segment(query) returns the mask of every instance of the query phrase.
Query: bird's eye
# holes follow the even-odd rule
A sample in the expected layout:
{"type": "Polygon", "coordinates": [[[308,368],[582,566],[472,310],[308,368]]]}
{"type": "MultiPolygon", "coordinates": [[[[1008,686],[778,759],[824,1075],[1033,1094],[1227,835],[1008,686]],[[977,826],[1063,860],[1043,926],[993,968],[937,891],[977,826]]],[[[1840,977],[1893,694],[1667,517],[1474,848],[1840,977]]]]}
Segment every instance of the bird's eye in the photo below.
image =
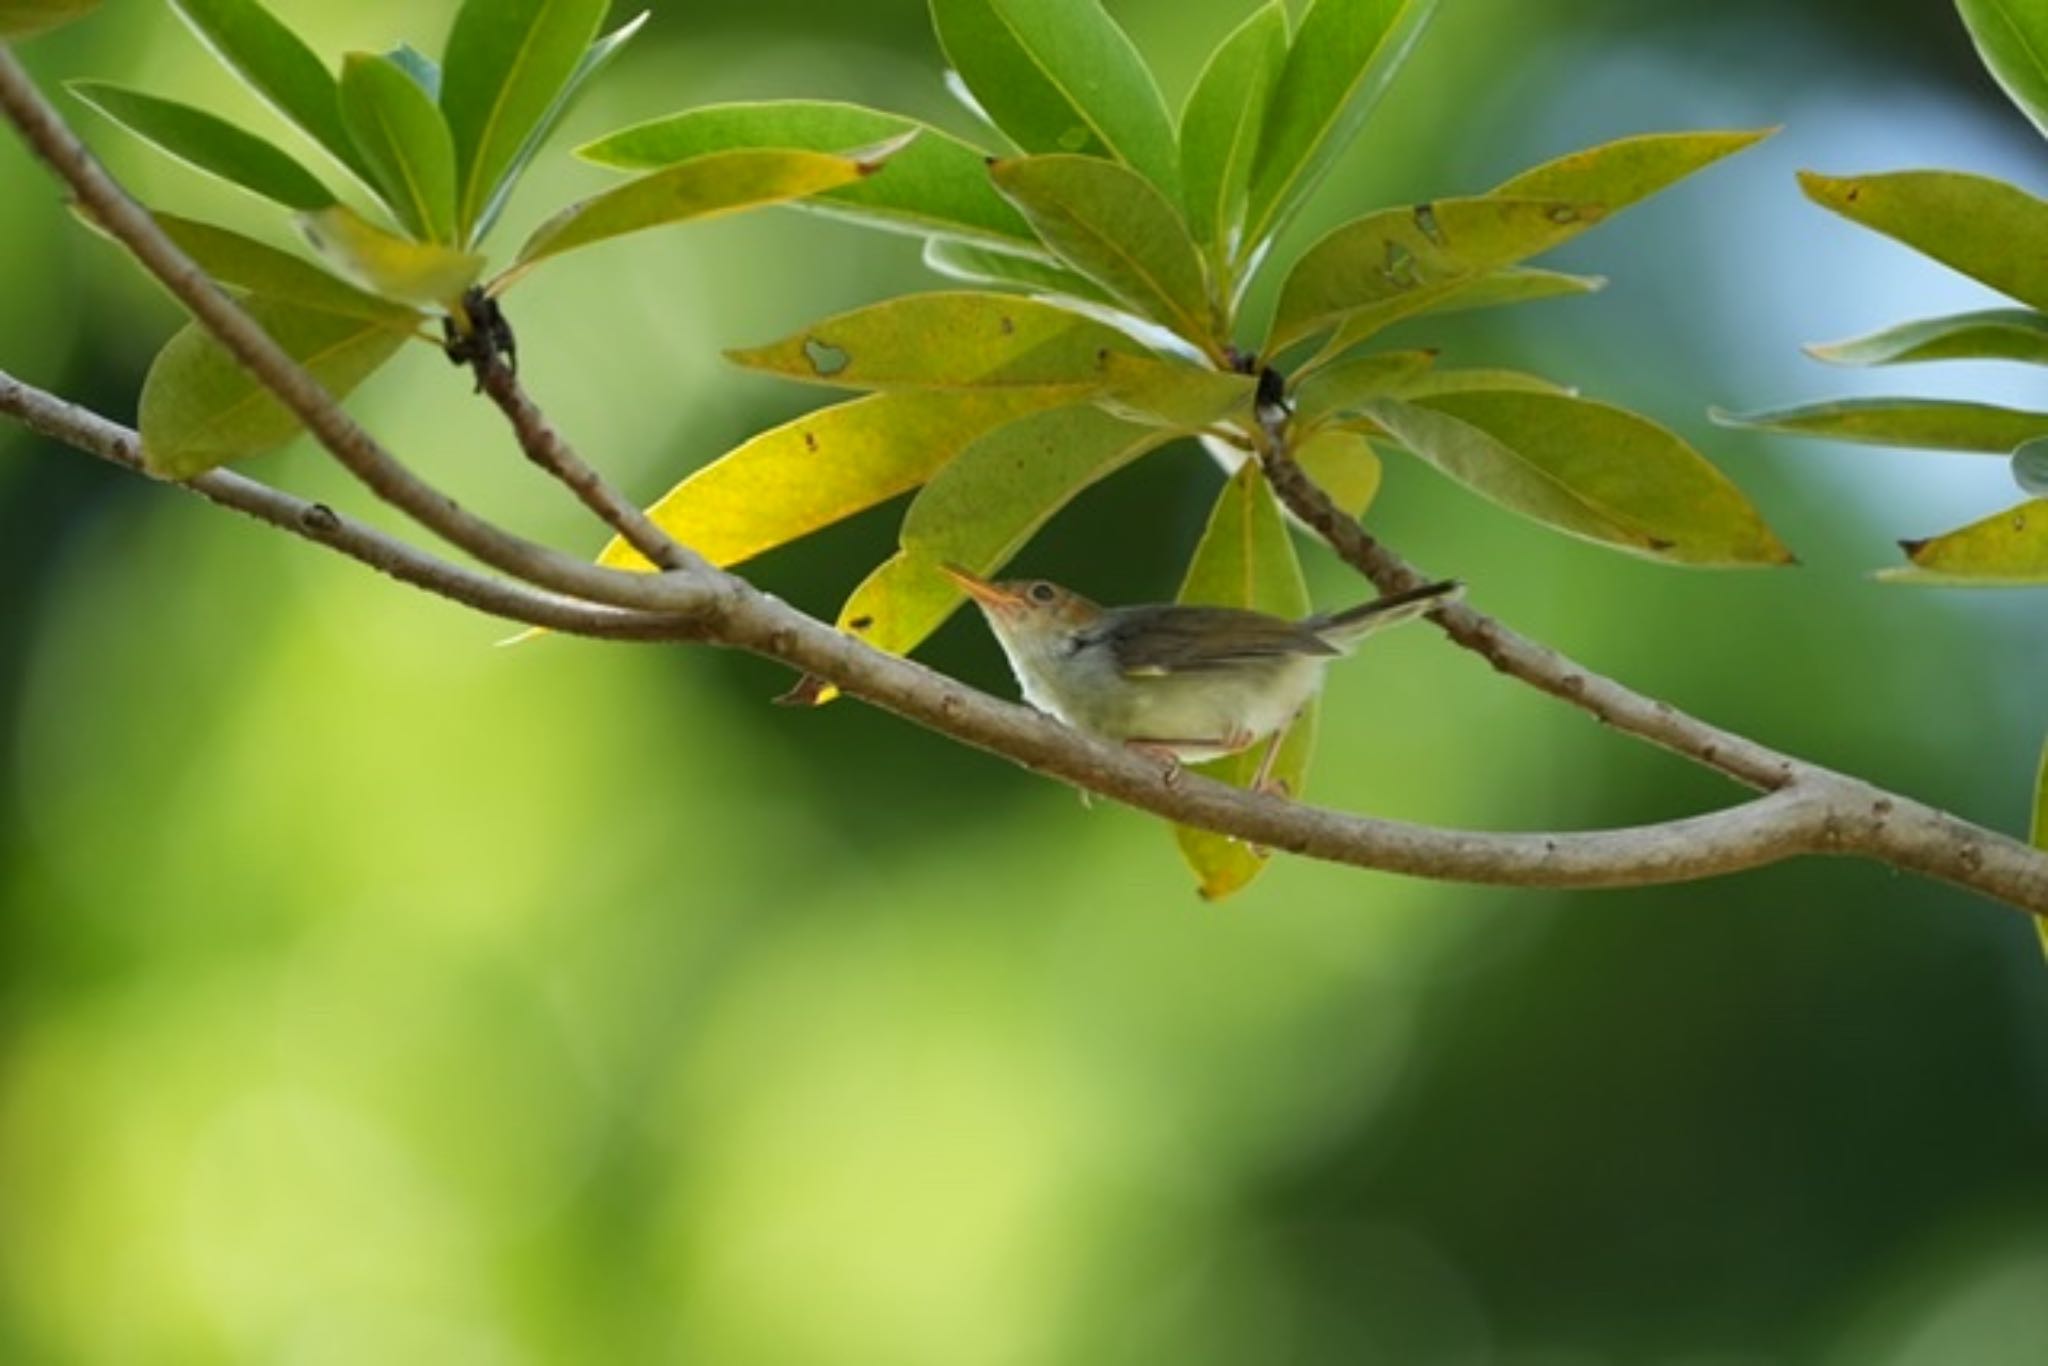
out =
{"type": "Polygon", "coordinates": [[[1030,598],[1041,604],[1050,604],[1056,599],[1056,592],[1051,584],[1044,582],[1039,582],[1032,585],[1029,591],[1030,598]]]}

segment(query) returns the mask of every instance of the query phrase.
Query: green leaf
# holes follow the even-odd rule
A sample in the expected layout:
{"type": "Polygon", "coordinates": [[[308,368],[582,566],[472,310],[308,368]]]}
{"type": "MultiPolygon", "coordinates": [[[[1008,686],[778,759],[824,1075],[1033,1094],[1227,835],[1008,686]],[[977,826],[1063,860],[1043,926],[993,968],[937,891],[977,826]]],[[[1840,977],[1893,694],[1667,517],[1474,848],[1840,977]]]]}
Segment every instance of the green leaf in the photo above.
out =
{"type": "Polygon", "coordinates": [[[1336,506],[1354,519],[1361,518],[1376,496],[1382,480],[1382,463],[1367,438],[1350,431],[1328,430],[1311,435],[1297,447],[1293,455],[1297,464],[1327,494],[1336,506]]]}
{"type": "Polygon", "coordinates": [[[216,282],[275,302],[401,328],[417,326],[421,314],[409,307],[355,288],[302,259],[232,230],[159,212],[154,217],[159,227],[216,282]]]}
{"type": "Polygon", "coordinates": [[[1646,419],[1620,409],[1572,397],[1534,392],[1495,391],[1440,395],[1419,401],[1378,400],[1364,412],[1409,451],[1509,510],[1571,534],[1664,561],[1694,565],[1788,564],[1792,558],[1735,485],[1678,437],[1646,419]]]}
{"type": "Polygon", "coordinates": [[[111,120],[181,161],[289,208],[304,210],[316,209],[335,202],[335,196],[316,177],[275,145],[207,112],[191,106],[102,82],[78,81],[68,86],[73,94],[111,120]]]}
{"type": "Polygon", "coordinates": [[[1139,356],[1145,348],[1114,327],[1056,306],[1007,295],[959,292],[912,295],[858,309],[826,320],[767,346],[726,351],[727,357],[740,365],[804,381],[861,389],[944,389],[1059,388],[1080,396],[1103,389],[1113,381],[1108,362],[1113,355],[1139,356]]]}
{"type": "Polygon", "coordinates": [[[1496,188],[1494,194],[1506,197],[1554,199],[1599,205],[1611,215],[1646,198],[1724,158],[1741,151],[1772,135],[1777,129],[1667,133],[1631,136],[1571,153],[1521,173],[1496,188]]]}
{"type": "Polygon", "coordinates": [[[1957,7],[1984,63],[2013,102],[2044,134],[2048,134],[2048,11],[2036,0],[1957,0],[1957,7]]]}
{"type": "Polygon", "coordinates": [[[387,58],[365,53],[352,53],[345,57],[339,91],[344,122],[367,166],[381,197],[414,236],[433,243],[453,244],[457,241],[455,154],[447,126],[435,104],[404,70],[387,58]]]}
{"type": "Polygon", "coordinates": [[[422,308],[448,309],[480,275],[484,262],[481,256],[436,243],[418,242],[389,232],[369,222],[344,205],[334,205],[315,213],[297,215],[296,222],[314,250],[345,278],[379,296],[422,308]]]}
{"type": "Polygon", "coordinates": [[[2048,414],[1962,401],[1871,398],[1834,401],[1741,415],[1714,409],[1711,415],[1719,425],[1885,446],[2005,454],[2026,442],[2048,434],[2048,414]]]}
{"type": "MultiPolygon", "coordinates": [[[[280,447],[301,430],[296,418],[196,323],[174,334],[152,364],[140,398],[139,421],[144,462],[151,471],[167,478],[186,479],[218,465],[280,447]]],[[[336,398],[344,397],[395,354],[410,336],[409,324],[396,326],[312,310],[255,297],[243,305],[268,334],[336,398]]]]}
{"type": "MultiPolygon", "coordinates": [[[[1287,525],[1257,462],[1248,460],[1223,488],[1191,560],[1179,594],[1182,603],[1254,609],[1294,620],[1309,614],[1309,594],[1287,525]]],[[[1246,887],[1264,867],[1268,854],[1234,838],[1178,825],[1173,831],[1181,853],[1196,874],[1203,899],[1217,901],[1246,887]]],[[[1316,728],[1316,704],[1311,702],[1280,739],[1270,778],[1297,798],[1303,791],[1316,728]]],[[[1203,774],[1240,788],[1251,786],[1266,755],[1267,741],[1249,750],[1197,766],[1203,774]]]]}
{"type": "Polygon", "coordinates": [[[1850,341],[1806,347],[1808,354],[1836,365],[1866,366],[1953,360],[2006,360],[2048,365],[2048,317],[2026,310],[2000,308],[1904,324],[1850,341]]]}
{"type": "Polygon", "coordinates": [[[1178,193],[1176,134],[1151,71],[1126,36],[1096,0],[931,0],[932,19],[945,55],[995,124],[1027,152],[1110,156],[1137,171],[1170,196],[1178,193]]]}
{"type": "Polygon", "coordinates": [[[345,165],[367,179],[369,173],[342,120],[336,80],[307,45],[255,0],[171,0],[172,4],[215,55],[255,91],[345,165]]]}
{"type": "Polygon", "coordinates": [[[1328,366],[1302,378],[1292,396],[1295,423],[1310,428],[1334,416],[1347,412],[1374,398],[1402,393],[1408,383],[1424,374],[1434,365],[1437,353],[1424,349],[1364,355],[1328,366]]]}
{"type": "Polygon", "coordinates": [[[988,178],[986,151],[918,121],[853,105],[818,101],[777,102],[712,106],[683,112],[621,130],[577,149],[580,157],[609,166],[635,170],[657,169],[712,152],[753,149],[791,149],[834,153],[916,133],[916,139],[891,160],[887,175],[848,184],[803,201],[796,207],[884,228],[937,237],[957,237],[1021,251],[1040,251],[1037,239],[1024,219],[996,193],[988,178]]]}
{"type": "Polygon", "coordinates": [[[1246,260],[1292,216],[1354,137],[1436,8],[1436,0],[1316,0],[1304,17],[1276,84],[1260,141],[1249,198],[1248,225],[1238,252],[1246,260]]]}
{"type": "Polygon", "coordinates": [[[1802,171],[1799,183],[1811,199],[1846,218],[1884,234],[2035,309],[2048,310],[2048,253],[2014,249],[2014,243],[2048,241],[2048,203],[2007,182],[1958,172],[1910,171],[1872,176],[1835,178],[1802,171]]]}
{"type": "Polygon", "coordinates": [[[1334,326],[1341,330],[1325,354],[1333,354],[1397,320],[1439,303],[1488,274],[1538,254],[1579,233],[1601,216],[1601,208],[1562,201],[1480,196],[1378,211],[1328,232],[1300,258],[1284,284],[1266,350],[1270,354],[1334,326]]]}
{"type": "Polygon", "coordinates": [[[494,227],[521,176],[580,95],[583,89],[614,60],[620,50],[643,28],[651,13],[644,11],[588,47],[568,79],[499,178],[499,182],[468,234],[472,243],[480,242],[494,227]]]}
{"type": "Polygon", "coordinates": [[[503,290],[537,263],[570,250],[653,227],[729,213],[798,198],[859,180],[877,168],[877,164],[843,156],[801,151],[739,150],[708,154],[659,170],[567,207],[539,226],[523,245],[513,269],[501,277],[494,289],[503,290]]]}
{"type": "MultiPolygon", "coordinates": [[[[873,395],[822,409],[755,436],[678,484],[648,510],[654,521],[681,542],[720,567],[732,566],[915,488],[943,468],[979,436],[1042,406],[1048,400],[1029,391],[944,393],[893,393],[873,395]]],[[[648,563],[628,544],[616,537],[599,555],[599,564],[644,570],[648,563]]]]}
{"type": "Polygon", "coordinates": [[[80,19],[97,9],[102,0],[0,0],[0,39],[11,41],[25,39],[80,19]]]}
{"type": "Polygon", "coordinates": [[[1469,368],[1437,368],[1397,384],[1391,396],[1412,399],[1478,391],[1495,392],[1503,391],[1540,393],[1570,397],[1576,395],[1574,390],[1543,377],[1512,370],[1488,367],[1469,368]]]}
{"type": "Polygon", "coordinates": [[[1286,57],[1288,23],[1285,5],[1275,0],[1258,9],[1216,48],[1198,78],[1180,119],[1181,171],[1190,231],[1197,242],[1215,249],[1215,260],[1229,260],[1240,228],[1254,161],[1274,79],[1286,57]]]}
{"type": "Polygon", "coordinates": [[[1119,420],[1087,405],[1041,411],[988,432],[933,476],[908,509],[901,532],[902,553],[888,561],[857,588],[840,612],[839,625],[877,648],[900,654],[909,652],[939,626],[963,600],[960,588],[937,568],[947,561],[984,575],[998,571],[1048,519],[1086,487],[1170,440],[1170,432],[1119,420]]]}
{"type": "Polygon", "coordinates": [[[1900,542],[1914,569],[1888,572],[1881,577],[1925,582],[2021,585],[2048,583],[2048,499],[2034,499],[1949,533],[1926,539],[1900,542]]]}
{"type": "Polygon", "coordinates": [[[1585,295],[1603,290],[1608,282],[1604,277],[1575,275],[1536,268],[1511,267],[1483,274],[1439,297],[1435,302],[1411,315],[1456,313],[1506,306],[1564,296],[1585,295]]]}
{"type": "Polygon", "coordinates": [[[1046,243],[1066,261],[1137,312],[1164,325],[1214,354],[1208,291],[1202,260],[1180,217],[1155,187],[1125,167],[1092,157],[1061,155],[1017,158],[996,163],[989,171],[999,191],[1023,213],[1046,243]]]}
{"type": "Polygon", "coordinates": [[[1256,377],[1231,371],[1219,371],[1174,360],[1112,354],[1105,365],[1109,385],[1093,398],[1096,405],[1117,416],[1177,433],[1195,433],[1221,423],[1249,418],[1256,389],[1256,377]]]}
{"type": "Polygon", "coordinates": [[[1108,294],[1085,277],[1043,257],[1018,255],[948,238],[932,237],[925,242],[923,257],[926,267],[947,278],[979,284],[1025,289],[1037,294],[1059,296],[1095,303],[1113,303],[1108,294]]]}
{"type": "Polygon", "coordinates": [[[452,156],[459,192],[452,217],[461,240],[474,241],[471,231],[514,166],[531,135],[547,115],[596,36],[610,0],[465,0],[451,29],[444,57],[445,78],[439,104],[452,140],[452,156]]]}

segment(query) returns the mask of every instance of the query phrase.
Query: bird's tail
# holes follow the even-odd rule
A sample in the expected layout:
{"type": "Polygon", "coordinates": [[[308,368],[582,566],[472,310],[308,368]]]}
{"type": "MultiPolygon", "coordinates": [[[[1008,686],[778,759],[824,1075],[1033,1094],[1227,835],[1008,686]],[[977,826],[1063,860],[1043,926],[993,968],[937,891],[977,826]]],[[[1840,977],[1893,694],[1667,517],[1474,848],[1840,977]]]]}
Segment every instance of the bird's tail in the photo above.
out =
{"type": "Polygon", "coordinates": [[[1302,623],[1307,630],[1341,648],[1348,648],[1363,637],[1384,627],[1401,623],[1458,600],[1462,596],[1463,585],[1456,581],[1439,581],[1380,598],[1345,610],[1311,617],[1302,623]]]}

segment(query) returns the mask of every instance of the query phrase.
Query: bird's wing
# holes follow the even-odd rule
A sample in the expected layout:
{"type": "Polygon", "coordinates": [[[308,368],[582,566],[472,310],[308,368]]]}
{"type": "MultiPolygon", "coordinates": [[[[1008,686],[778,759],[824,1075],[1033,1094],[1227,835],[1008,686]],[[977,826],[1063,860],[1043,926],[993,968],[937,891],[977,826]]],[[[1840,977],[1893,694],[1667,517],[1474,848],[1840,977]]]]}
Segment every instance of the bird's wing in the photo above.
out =
{"type": "Polygon", "coordinates": [[[1112,610],[1085,632],[1085,642],[1106,645],[1122,675],[1138,677],[1227,669],[1293,656],[1326,656],[1340,653],[1336,648],[1296,623],[1262,613],[1231,608],[1164,605],[1112,610]]]}

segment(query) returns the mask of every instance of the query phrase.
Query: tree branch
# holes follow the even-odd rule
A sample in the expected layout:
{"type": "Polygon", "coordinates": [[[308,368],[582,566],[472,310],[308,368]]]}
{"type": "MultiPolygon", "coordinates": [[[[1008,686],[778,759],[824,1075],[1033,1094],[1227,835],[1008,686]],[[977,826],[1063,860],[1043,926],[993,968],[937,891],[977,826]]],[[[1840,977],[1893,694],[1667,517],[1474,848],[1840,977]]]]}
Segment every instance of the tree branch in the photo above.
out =
{"type": "MultiPolygon", "coordinates": [[[[1519,678],[1571,700],[1614,724],[1767,790],[1766,795],[1719,813],[1599,833],[1503,834],[1442,830],[1339,813],[1229,786],[1094,739],[1037,712],[984,695],[907,660],[879,652],[714,569],[644,576],[597,569],[475,518],[402,467],[177,249],[97,166],[0,44],[0,106],[97,218],[182,299],[209,330],[371,489],[433,531],[506,572],[583,601],[573,602],[464,571],[300,500],[220,470],[188,482],[195,491],[469,606],[590,634],[703,640],[773,658],[934,731],[1178,823],[1329,861],[1438,879],[1544,887],[1618,887],[1698,879],[1812,854],[1860,855],[1929,875],[2048,917],[2048,855],[1915,802],[1787,758],[1597,677],[1467,608],[1438,614],[1455,637],[1519,678]]],[[[1386,591],[1408,586],[1419,577],[1331,507],[1282,450],[1267,452],[1268,467],[1287,502],[1386,591]]],[[[0,406],[49,434],[134,469],[140,466],[134,434],[13,381],[0,388],[0,406]]],[[[516,388],[506,409],[530,454],[559,472],[582,464],[516,388]]],[[[582,494],[616,502],[592,471],[582,494]]]]}
{"type": "MultiPolygon", "coordinates": [[[[507,620],[576,635],[623,640],[675,640],[687,633],[693,619],[676,615],[625,610],[583,602],[493,578],[438,558],[334,511],[324,504],[305,500],[227,470],[215,470],[176,484],[215,503],[341,553],[398,580],[460,604],[507,620]]],[[[0,371],[0,411],[15,417],[32,430],[137,473],[146,473],[135,432],[0,371]]]]}
{"type": "Polygon", "coordinates": [[[517,536],[477,516],[412,473],[342,411],[329,394],[160,230],[154,219],[111,178],[39,92],[8,46],[0,43],[0,107],[34,152],[72,189],[81,205],[170,291],[243,367],[263,383],[331,454],[380,497],[434,533],[504,573],[557,592],[612,606],[671,612],[693,612],[732,586],[725,577],[678,574],[646,575],[604,569],[517,536]]]}

